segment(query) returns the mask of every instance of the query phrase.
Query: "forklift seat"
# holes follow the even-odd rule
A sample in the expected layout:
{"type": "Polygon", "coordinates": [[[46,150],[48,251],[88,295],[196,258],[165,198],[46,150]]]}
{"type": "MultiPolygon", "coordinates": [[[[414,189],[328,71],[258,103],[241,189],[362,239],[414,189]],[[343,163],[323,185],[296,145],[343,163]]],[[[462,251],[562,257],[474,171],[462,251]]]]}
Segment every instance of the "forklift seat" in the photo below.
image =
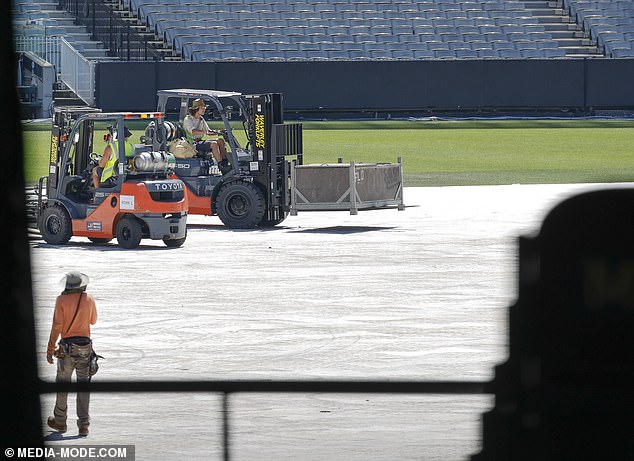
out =
{"type": "Polygon", "coordinates": [[[93,195],[88,191],[92,184],[91,177],[85,178],[81,175],[70,175],[65,177],[64,177],[62,185],[60,189],[65,196],[78,203],[87,203],[93,195]]]}

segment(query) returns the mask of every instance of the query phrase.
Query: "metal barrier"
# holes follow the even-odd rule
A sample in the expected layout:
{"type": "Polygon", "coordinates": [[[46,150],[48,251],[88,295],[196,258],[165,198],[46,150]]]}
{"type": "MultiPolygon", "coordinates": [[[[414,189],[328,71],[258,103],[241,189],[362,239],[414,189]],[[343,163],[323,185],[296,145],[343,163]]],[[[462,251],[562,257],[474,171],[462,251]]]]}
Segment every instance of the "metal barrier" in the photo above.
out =
{"type": "Polygon", "coordinates": [[[20,96],[20,100],[23,118],[40,118],[49,116],[49,111],[53,101],[53,85],[56,79],[56,71],[54,66],[43,58],[30,51],[27,51],[19,53],[18,66],[18,92],[20,96]]]}
{"type": "Polygon", "coordinates": [[[511,60],[444,60],[344,62],[340,61],[302,62],[182,62],[177,65],[169,62],[158,62],[151,66],[144,63],[100,63],[97,93],[97,100],[103,111],[135,110],[156,105],[157,82],[181,81],[186,74],[189,87],[196,88],[215,88],[228,86],[247,94],[260,92],[267,87],[283,93],[286,119],[306,115],[313,119],[333,117],[343,118],[401,116],[414,114],[420,116],[456,112],[465,116],[488,114],[499,116],[504,114],[539,115],[556,110],[561,117],[561,108],[570,108],[569,116],[577,116],[576,110],[588,113],[601,109],[634,110],[634,94],[631,83],[634,79],[634,59],[590,59],[511,60]]]}
{"type": "Polygon", "coordinates": [[[57,71],[59,71],[61,63],[61,54],[60,50],[61,38],[60,36],[16,36],[14,39],[16,53],[25,52],[29,51],[42,58],[54,66],[57,71]]]}
{"type": "Polygon", "coordinates": [[[61,41],[61,80],[79,97],[90,106],[93,106],[95,99],[95,62],[89,60],[84,57],[67,41],[62,36],[61,41]]]}
{"type": "Polygon", "coordinates": [[[336,393],[347,394],[351,393],[378,394],[493,394],[490,382],[466,381],[320,381],[272,381],[266,380],[222,381],[129,381],[53,383],[40,380],[39,394],[62,392],[132,393],[222,393],[222,428],[223,460],[229,461],[231,457],[230,395],[238,393],[336,393]]]}

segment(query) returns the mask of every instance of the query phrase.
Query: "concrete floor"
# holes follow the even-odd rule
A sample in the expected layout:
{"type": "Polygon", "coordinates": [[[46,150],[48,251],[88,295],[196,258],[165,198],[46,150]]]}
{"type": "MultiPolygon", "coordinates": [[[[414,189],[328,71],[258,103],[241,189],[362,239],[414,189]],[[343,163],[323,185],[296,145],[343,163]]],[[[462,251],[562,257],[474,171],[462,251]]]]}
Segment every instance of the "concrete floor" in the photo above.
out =
{"type": "MultiPolygon", "coordinates": [[[[146,241],[136,250],[121,250],[115,243],[98,247],[79,237],[62,247],[51,246],[36,238],[32,239],[32,261],[40,371],[44,379],[54,380],[56,369],[45,362],[45,352],[59,279],[69,270],[79,270],[91,276],[90,290],[96,298],[100,318],[92,333],[96,350],[105,357],[95,380],[308,379],[491,380],[494,366],[506,359],[507,309],[516,296],[517,236],[536,233],[546,213],[562,199],[590,189],[630,185],[519,185],[467,187],[405,188],[406,210],[361,211],[356,217],[343,212],[300,213],[273,229],[242,231],[225,229],[217,218],[189,216],[188,239],[181,249],[168,249],[160,242],[146,241]]],[[[231,397],[231,456],[237,460],[463,460],[480,450],[481,414],[492,406],[492,395],[238,394],[231,397]]],[[[91,401],[92,430],[89,439],[75,439],[73,398],[69,398],[69,432],[63,436],[49,435],[50,444],[111,444],[136,445],[136,460],[214,460],[222,458],[221,396],[198,394],[95,394],[91,401]]],[[[54,395],[42,396],[43,423],[52,410],[54,395]]]]}

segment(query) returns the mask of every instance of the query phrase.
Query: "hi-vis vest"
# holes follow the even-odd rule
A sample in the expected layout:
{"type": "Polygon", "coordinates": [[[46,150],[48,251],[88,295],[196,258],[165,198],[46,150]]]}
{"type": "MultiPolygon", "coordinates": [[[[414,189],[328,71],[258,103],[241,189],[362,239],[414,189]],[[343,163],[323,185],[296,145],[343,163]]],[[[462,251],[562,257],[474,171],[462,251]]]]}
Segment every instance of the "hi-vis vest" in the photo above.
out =
{"type": "Polygon", "coordinates": [[[108,141],[108,144],[111,148],[112,152],[108,160],[103,169],[101,177],[100,182],[105,182],[114,175],[114,168],[115,168],[118,156],[117,142],[108,141]]]}
{"type": "Polygon", "coordinates": [[[134,156],[134,148],[132,144],[131,144],[127,141],[124,142],[125,150],[125,156],[126,158],[130,158],[134,156]]]}
{"type": "MultiPolygon", "coordinates": [[[[118,157],[118,142],[114,141],[109,141],[108,143],[112,150],[112,154],[104,167],[101,177],[100,182],[104,182],[114,175],[114,169],[115,169],[118,157]]],[[[134,153],[133,146],[128,142],[124,142],[125,148],[125,154],[126,158],[132,157],[134,153]]]]}
{"type": "Polygon", "coordinates": [[[202,117],[198,119],[189,114],[184,118],[183,125],[187,141],[191,143],[205,139],[205,136],[201,134],[196,135],[192,134],[188,128],[189,123],[184,123],[191,120],[192,130],[199,130],[204,131],[205,129],[204,122],[202,117]]]}

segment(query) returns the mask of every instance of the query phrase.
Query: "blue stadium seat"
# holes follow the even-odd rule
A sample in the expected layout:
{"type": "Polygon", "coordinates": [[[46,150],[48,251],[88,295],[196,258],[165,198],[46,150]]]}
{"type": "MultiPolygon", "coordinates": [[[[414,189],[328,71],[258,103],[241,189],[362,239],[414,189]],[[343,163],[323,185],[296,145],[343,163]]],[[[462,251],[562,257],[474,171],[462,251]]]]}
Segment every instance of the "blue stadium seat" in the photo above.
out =
{"type": "Polygon", "coordinates": [[[456,51],[455,49],[456,57],[459,59],[475,59],[479,57],[477,52],[473,50],[469,49],[457,49],[456,51]]]}
{"type": "Polygon", "coordinates": [[[520,56],[525,59],[543,59],[544,57],[541,51],[537,49],[522,49],[524,50],[519,50],[520,56]]]}
{"type": "Polygon", "coordinates": [[[522,56],[519,50],[509,49],[500,49],[502,50],[498,50],[498,52],[501,58],[514,59],[518,59],[522,58],[522,56]]]}
{"type": "Polygon", "coordinates": [[[556,47],[558,48],[544,48],[540,50],[543,57],[547,59],[558,58],[562,58],[566,57],[566,51],[561,48],[556,47]]]}
{"type": "Polygon", "coordinates": [[[371,50],[367,52],[372,60],[387,60],[391,59],[391,53],[386,49],[374,49],[376,50],[371,50]]]}
{"type": "Polygon", "coordinates": [[[610,41],[605,44],[605,48],[606,54],[613,56],[616,51],[619,57],[624,57],[631,53],[632,47],[632,43],[625,41],[610,41]]]}
{"type": "Polygon", "coordinates": [[[454,51],[450,50],[446,49],[448,50],[434,50],[435,57],[438,59],[456,59],[456,55],[454,51]]]}
{"type": "Polygon", "coordinates": [[[626,49],[628,48],[617,48],[611,52],[611,57],[616,58],[634,58],[634,48],[626,49]]]}
{"type": "Polygon", "coordinates": [[[500,57],[498,53],[495,50],[491,49],[479,49],[474,51],[477,53],[478,58],[485,59],[499,59],[500,57]]]}
{"type": "Polygon", "coordinates": [[[433,51],[427,50],[414,50],[413,53],[414,59],[434,59],[435,55],[433,51]]]}

